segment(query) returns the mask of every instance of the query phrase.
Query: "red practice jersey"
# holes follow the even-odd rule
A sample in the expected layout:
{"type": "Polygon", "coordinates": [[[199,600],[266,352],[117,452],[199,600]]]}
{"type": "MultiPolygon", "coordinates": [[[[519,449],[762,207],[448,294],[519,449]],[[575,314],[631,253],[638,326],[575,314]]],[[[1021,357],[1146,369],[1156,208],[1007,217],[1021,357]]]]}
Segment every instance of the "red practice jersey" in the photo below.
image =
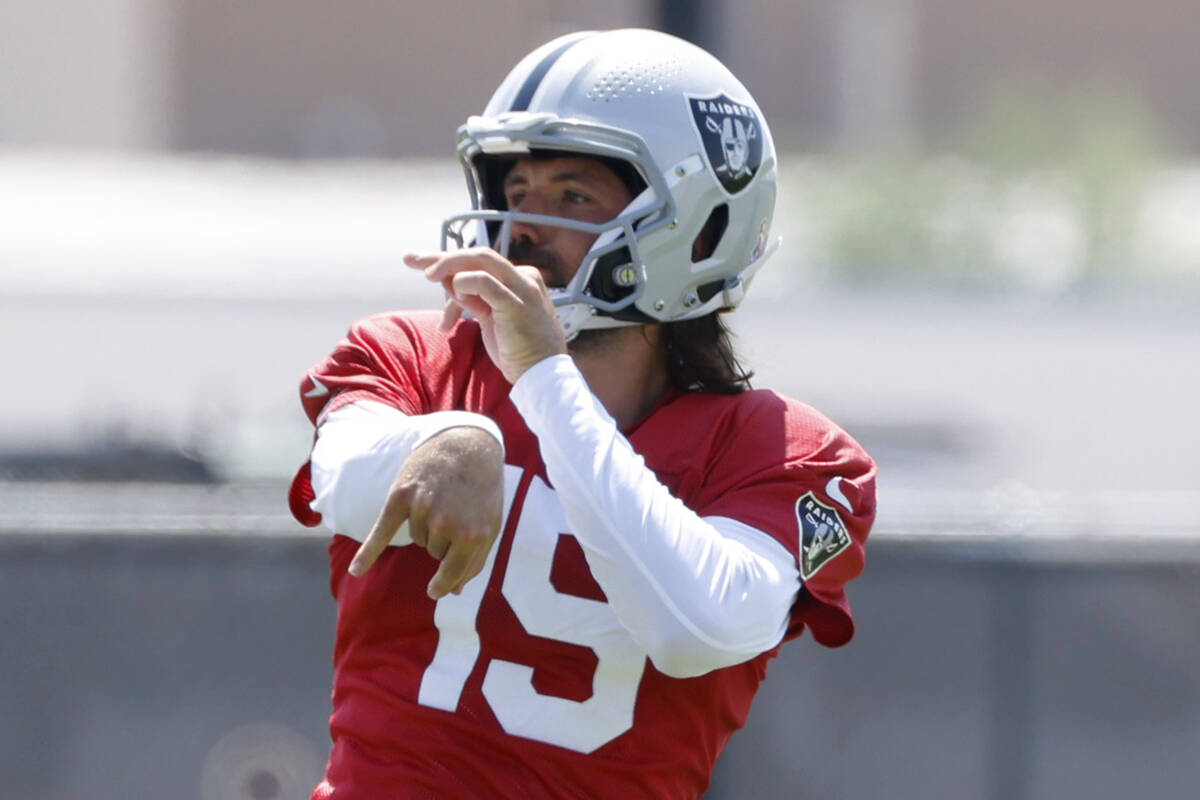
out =
{"type": "MultiPolygon", "coordinates": [[[[332,354],[305,377],[300,391],[306,412],[315,425],[324,414],[360,399],[386,403],[410,415],[460,409],[488,415],[503,431],[506,451],[505,512],[502,532],[484,570],[461,595],[431,600],[424,591],[438,564],[420,546],[389,547],[363,579],[346,572],[359,543],[336,534],[330,544],[331,588],[338,605],[331,724],[333,745],[326,775],[313,798],[329,798],[696,798],[706,789],[717,758],[732,733],[743,726],[774,649],[743,663],[684,680],[661,674],[622,627],[592,575],[547,477],[535,439],[508,397],[510,386],[484,352],[477,323],[462,320],[448,333],[437,330],[440,311],[378,315],[356,324],[332,354]]],[[[853,439],[817,411],[767,390],[728,395],[670,392],[652,413],[624,434],[665,486],[699,515],[730,517],[767,533],[795,556],[804,584],[793,610],[785,641],[807,630],[824,646],[842,646],[854,633],[844,585],[863,568],[863,547],[874,516],[874,463],[853,439]]],[[[318,525],[306,464],[291,487],[292,511],[303,524],[318,525]]]]}

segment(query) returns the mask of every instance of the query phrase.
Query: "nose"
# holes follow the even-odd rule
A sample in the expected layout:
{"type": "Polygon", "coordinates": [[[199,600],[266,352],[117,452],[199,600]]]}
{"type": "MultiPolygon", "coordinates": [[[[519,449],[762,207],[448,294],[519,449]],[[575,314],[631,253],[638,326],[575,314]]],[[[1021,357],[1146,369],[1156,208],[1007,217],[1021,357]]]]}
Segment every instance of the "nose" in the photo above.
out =
{"type": "MultiPolygon", "coordinates": [[[[514,221],[510,231],[510,243],[524,240],[535,246],[541,244],[544,239],[544,231],[542,226],[520,221],[514,221]]],[[[548,214],[545,203],[538,193],[531,191],[522,198],[521,202],[511,207],[510,210],[533,214],[548,214]]]]}

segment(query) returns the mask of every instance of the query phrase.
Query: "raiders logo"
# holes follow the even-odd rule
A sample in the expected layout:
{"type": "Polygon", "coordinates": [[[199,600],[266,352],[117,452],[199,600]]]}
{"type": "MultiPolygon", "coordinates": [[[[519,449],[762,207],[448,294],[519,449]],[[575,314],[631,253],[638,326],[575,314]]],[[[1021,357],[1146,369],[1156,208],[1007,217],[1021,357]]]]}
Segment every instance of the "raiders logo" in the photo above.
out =
{"type": "Polygon", "coordinates": [[[810,491],[798,499],[795,507],[800,529],[802,553],[800,567],[802,579],[806,581],[816,574],[823,566],[850,546],[851,540],[849,533],[835,508],[822,502],[810,491]]]}
{"type": "Polygon", "coordinates": [[[706,98],[688,97],[695,129],[704,147],[705,158],[727,192],[732,195],[741,191],[749,184],[758,170],[762,160],[763,135],[757,114],[751,107],[733,101],[725,93],[706,98]]]}

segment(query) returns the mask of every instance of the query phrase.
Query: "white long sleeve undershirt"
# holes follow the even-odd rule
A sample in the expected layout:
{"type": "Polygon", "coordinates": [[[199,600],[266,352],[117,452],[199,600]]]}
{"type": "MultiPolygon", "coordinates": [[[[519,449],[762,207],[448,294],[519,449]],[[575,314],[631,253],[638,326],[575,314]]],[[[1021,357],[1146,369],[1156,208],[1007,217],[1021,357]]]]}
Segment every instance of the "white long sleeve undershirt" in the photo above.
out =
{"type": "MultiPolygon", "coordinates": [[[[793,556],[768,534],[724,516],[702,518],[670,494],[618,430],[568,356],[557,356],[532,367],[514,385],[511,398],[539,441],[542,457],[571,529],[583,549],[590,568],[619,620],[660,671],[673,677],[690,677],[747,660],[778,644],[784,634],[800,580],[793,556]]],[[[458,425],[475,425],[501,438],[493,422],[481,415],[457,411],[410,417],[384,404],[362,401],[331,413],[322,424],[312,456],[313,507],[333,531],[362,541],[370,530],[401,465],[414,448],[441,430],[458,425]]],[[[395,545],[410,544],[406,525],[391,542],[395,545]]]]}
{"type": "MultiPolygon", "coordinates": [[[[443,411],[424,415],[410,416],[385,404],[364,399],[330,413],[320,424],[311,456],[311,479],[315,497],[309,507],[321,513],[323,522],[331,530],[362,542],[370,532],[383,507],[386,497],[402,466],[413,450],[435,435],[452,427],[467,426],[478,427],[490,433],[503,446],[503,438],[498,426],[487,416],[465,411],[443,411]]],[[[412,543],[406,521],[390,542],[393,547],[412,543]]]]}
{"type": "Polygon", "coordinates": [[[541,453],[572,530],[584,550],[591,569],[618,618],[661,671],[674,677],[690,677],[747,660],[779,643],[785,633],[800,579],[793,555],[768,534],[723,516],[702,518],[669,492],[634,450],[589,388],[574,362],[566,355],[546,359],[523,373],[509,395],[532,431],[538,436],[541,453]]]}

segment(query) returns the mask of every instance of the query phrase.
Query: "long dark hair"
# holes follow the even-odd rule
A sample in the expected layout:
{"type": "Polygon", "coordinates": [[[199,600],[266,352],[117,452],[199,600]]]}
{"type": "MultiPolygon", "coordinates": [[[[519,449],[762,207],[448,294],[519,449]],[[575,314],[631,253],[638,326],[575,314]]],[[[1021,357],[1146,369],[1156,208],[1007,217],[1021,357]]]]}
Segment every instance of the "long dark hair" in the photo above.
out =
{"type": "Polygon", "coordinates": [[[736,394],[751,388],[750,380],[754,372],[743,368],[733,348],[732,335],[719,313],[715,312],[699,318],[669,323],[664,326],[668,355],[668,370],[670,383],[681,391],[704,391],[722,394],[736,394]]]}

